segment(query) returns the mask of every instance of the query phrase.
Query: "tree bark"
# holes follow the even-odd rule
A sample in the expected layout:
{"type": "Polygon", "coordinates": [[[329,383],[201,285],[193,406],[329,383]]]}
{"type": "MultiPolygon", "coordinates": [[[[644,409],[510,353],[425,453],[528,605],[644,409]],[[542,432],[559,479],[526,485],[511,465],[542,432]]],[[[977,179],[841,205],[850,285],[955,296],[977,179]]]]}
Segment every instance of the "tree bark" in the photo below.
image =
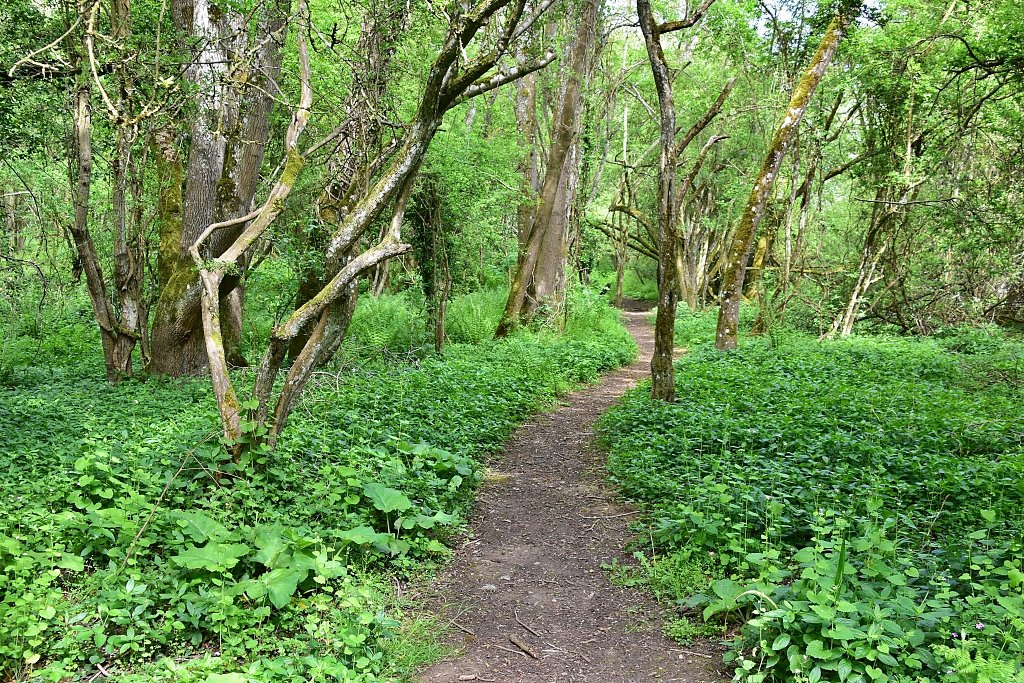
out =
{"type": "Polygon", "coordinates": [[[119,126],[116,135],[114,156],[112,160],[112,179],[111,196],[114,227],[113,259],[114,263],[114,282],[120,310],[120,318],[113,353],[112,361],[118,372],[124,376],[132,376],[132,354],[137,342],[141,337],[142,328],[148,321],[143,318],[141,301],[142,295],[142,270],[144,263],[138,240],[130,237],[127,207],[127,174],[130,161],[133,135],[125,126],[119,126]]]}
{"type": "Polygon", "coordinates": [[[678,296],[673,280],[675,267],[676,243],[677,205],[675,201],[677,180],[676,117],[671,73],[660,42],[660,35],[649,0],[637,0],[637,8],[641,30],[643,34],[659,100],[660,138],[657,247],[659,256],[657,270],[658,301],[655,328],[655,348],[651,360],[652,398],[670,402],[675,398],[673,358],[674,344],[674,325],[678,296]]]}
{"type": "MultiPolygon", "coordinates": [[[[271,93],[276,92],[290,1],[278,0],[265,7],[253,38],[258,47],[249,68],[242,56],[247,37],[244,18],[236,12],[223,13],[208,0],[197,0],[188,6],[191,36],[201,41],[202,48],[185,75],[195,85],[195,107],[190,134],[189,154],[184,176],[184,191],[180,201],[180,229],[177,244],[173,242],[177,219],[166,220],[161,236],[160,280],[162,284],[153,320],[151,371],[172,376],[196,374],[208,367],[207,346],[204,341],[200,301],[203,287],[188,250],[211,223],[231,223],[210,237],[203,249],[207,257],[219,257],[242,233],[244,222],[234,221],[252,210],[255,189],[269,132],[269,119],[274,103],[271,93]]],[[[236,348],[240,337],[246,261],[243,255],[236,266],[238,272],[221,280],[218,317],[226,356],[233,365],[247,364],[236,348]]],[[[166,174],[177,174],[175,163],[167,155],[166,174]]],[[[173,210],[174,190],[168,187],[168,210],[173,210]]],[[[166,135],[160,147],[167,151],[166,135]]]]}
{"type": "Polygon", "coordinates": [[[808,68],[795,88],[784,119],[776,131],[747,203],[728,251],[720,296],[721,301],[715,340],[716,348],[722,350],[736,349],[738,340],[739,312],[747,264],[756,241],[757,228],[762,218],[776,178],[787,150],[798,130],[800,122],[815,91],[822,80],[843,35],[859,10],[859,3],[855,2],[831,22],[808,68]]]}
{"type": "MultiPolygon", "coordinates": [[[[599,0],[586,0],[584,13],[567,67],[567,82],[553,124],[548,161],[535,212],[529,224],[529,236],[519,258],[504,311],[494,336],[497,340],[508,336],[524,311],[524,304],[529,287],[534,282],[538,261],[545,248],[552,253],[545,260],[546,271],[541,289],[555,288],[558,283],[559,264],[564,262],[565,229],[568,221],[568,184],[572,175],[566,172],[578,126],[579,103],[587,65],[587,59],[595,37],[599,0]]],[[[549,294],[543,290],[538,296],[549,294]]]]}

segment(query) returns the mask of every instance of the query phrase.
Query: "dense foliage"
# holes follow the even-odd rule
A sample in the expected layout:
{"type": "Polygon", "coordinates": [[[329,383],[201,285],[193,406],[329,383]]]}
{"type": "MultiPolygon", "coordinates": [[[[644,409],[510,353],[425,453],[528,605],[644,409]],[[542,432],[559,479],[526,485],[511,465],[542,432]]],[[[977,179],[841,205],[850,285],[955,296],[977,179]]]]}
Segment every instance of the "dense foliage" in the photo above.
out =
{"type": "MultiPolygon", "coordinates": [[[[119,680],[244,681],[369,680],[406,671],[418,661],[417,621],[402,617],[402,606],[387,584],[444,558],[480,479],[485,455],[497,449],[512,428],[558,392],[633,358],[636,346],[606,304],[592,294],[577,292],[565,335],[526,331],[505,343],[452,344],[442,356],[393,342],[409,335],[402,324],[424,313],[395,299],[366,299],[354,322],[352,348],[319,374],[288,434],[271,456],[234,463],[218,443],[215,407],[205,380],[105,382],[89,330],[73,324],[50,330],[39,341],[44,350],[24,348],[31,365],[15,364],[6,375],[0,402],[0,423],[18,428],[3,431],[0,514],[0,670],[6,676],[54,680],[99,666],[117,666],[119,680]],[[236,678],[206,678],[207,674],[234,670],[236,678]],[[392,353],[369,346],[384,338],[392,353]]],[[[456,328],[471,329],[479,296],[454,304],[456,328]]],[[[491,316],[500,312],[500,298],[491,296],[491,316]]]]}
{"type": "MultiPolygon", "coordinates": [[[[1024,449],[1017,411],[1022,389],[1017,367],[1021,348],[989,330],[953,331],[927,342],[888,338],[859,338],[819,344],[796,335],[750,342],[731,355],[700,345],[677,362],[678,403],[651,402],[640,388],[602,420],[604,435],[612,450],[610,469],[625,495],[649,506],[657,562],[643,555],[647,577],[662,597],[682,607],[704,607],[703,617],[729,625],[737,615],[746,622],[734,642],[738,680],[935,681],[1009,681],[1024,663],[1024,449]]],[[[694,332],[708,323],[693,317],[680,328],[694,332]]]]}

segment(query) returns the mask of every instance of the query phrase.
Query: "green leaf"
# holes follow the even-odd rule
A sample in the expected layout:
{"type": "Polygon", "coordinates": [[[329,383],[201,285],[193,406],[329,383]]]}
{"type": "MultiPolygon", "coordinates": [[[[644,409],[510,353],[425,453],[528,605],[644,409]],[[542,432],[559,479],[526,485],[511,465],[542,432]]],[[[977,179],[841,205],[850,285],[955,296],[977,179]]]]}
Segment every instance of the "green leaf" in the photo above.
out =
{"type": "Polygon", "coordinates": [[[853,672],[853,665],[851,661],[844,658],[838,664],[838,674],[841,681],[845,681],[847,677],[853,672]]]}
{"type": "Polygon", "coordinates": [[[203,683],[249,683],[250,679],[238,673],[229,673],[227,674],[209,674],[203,683]]]}
{"type": "Polygon", "coordinates": [[[391,536],[385,533],[379,533],[367,526],[362,526],[338,533],[340,538],[356,545],[367,545],[377,543],[386,543],[391,536]]]}
{"type": "Polygon", "coordinates": [[[883,663],[889,666],[893,667],[897,667],[899,664],[897,660],[890,654],[886,653],[878,653],[878,660],[883,663]]]}
{"type": "Polygon", "coordinates": [[[866,665],[865,668],[866,673],[874,680],[885,676],[884,670],[875,668],[870,665],[866,665]]]}
{"type": "Polygon", "coordinates": [[[827,649],[824,648],[823,641],[819,640],[813,640],[808,643],[806,651],[807,655],[816,659],[827,660],[832,658],[834,654],[833,650],[827,649]]]}
{"type": "Polygon", "coordinates": [[[448,549],[441,543],[436,539],[431,539],[426,546],[426,551],[434,553],[445,553],[448,549]]]}
{"type": "Polygon", "coordinates": [[[255,531],[254,543],[259,549],[252,558],[269,569],[275,568],[282,555],[288,546],[288,540],[283,536],[284,528],[280,525],[259,525],[255,531]]]}
{"type": "Polygon", "coordinates": [[[364,494],[378,510],[387,513],[395,511],[406,511],[412,507],[411,501],[403,494],[399,491],[384,486],[378,483],[369,483],[364,485],[363,490],[364,494]]]}
{"type": "Polygon", "coordinates": [[[817,553],[813,547],[804,547],[792,556],[793,561],[800,563],[812,562],[815,558],[817,553]]]}
{"type": "Polygon", "coordinates": [[[215,572],[222,572],[235,566],[241,557],[249,553],[249,547],[243,544],[220,544],[212,542],[203,547],[193,547],[185,550],[170,559],[177,564],[192,569],[204,569],[215,572]]]}
{"type": "Polygon", "coordinates": [[[60,558],[56,563],[57,567],[71,571],[80,572],[84,570],[84,559],[80,556],[66,553],[62,553],[60,558]]]}
{"type": "Polygon", "coordinates": [[[843,624],[838,624],[833,628],[825,632],[826,636],[833,639],[848,641],[857,639],[866,638],[867,634],[859,629],[855,629],[843,624]]]}
{"type": "Polygon", "coordinates": [[[194,542],[201,543],[210,540],[219,541],[228,535],[227,529],[220,523],[198,512],[177,512],[175,516],[180,527],[194,542]]]}
{"type": "Polygon", "coordinates": [[[722,579],[714,582],[713,587],[714,592],[722,598],[728,601],[736,599],[743,591],[742,585],[730,579],[722,579]]]}
{"type": "Polygon", "coordinates": [[[407,521],[406,523],[410,528],[413,526],[419,526],[424,529],[431,529],[437,524],[449,524],[455,519],[455,515],[447,514],[440,511],[431,516],[421,515],[417,515],[411,522],[407,521]]]}
{"type": "Polygon", "coordinates": [[[266,587],[270,601],[276,608],[281,608],[288,604],[297,587],[303,575],[300,570],[279,568],[275,569],[258,578],[266,587]]]}

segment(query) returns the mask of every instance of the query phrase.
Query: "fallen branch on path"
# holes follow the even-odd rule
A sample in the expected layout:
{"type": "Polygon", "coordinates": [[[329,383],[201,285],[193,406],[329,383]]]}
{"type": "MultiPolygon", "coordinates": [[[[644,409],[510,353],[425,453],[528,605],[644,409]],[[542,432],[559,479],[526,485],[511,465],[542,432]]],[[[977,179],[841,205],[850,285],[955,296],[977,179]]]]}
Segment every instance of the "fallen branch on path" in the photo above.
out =
{"type": "Polygon", "coordinates": [[[609,519],[622,517],[632,515],[641,512],[640,510],[635,511],[613,515],[605,516],[589,516],[579,515],[582,519],[594,520],[609,519]]]}
{"type": "Polygon", "coordinates": [[[533,651],[525,644],[514,636],[509,636],[509,640],[518,647],[525,653],[534,659],[539,659],[539,656],[533,651]]]}
{"type": "Polygon", "coordinates": [[[524,652],[519,650],[515,650],[498,645],[489,645],[492,647],[508,652],[523,656],[529,658],[529,656],[524,652]]]}

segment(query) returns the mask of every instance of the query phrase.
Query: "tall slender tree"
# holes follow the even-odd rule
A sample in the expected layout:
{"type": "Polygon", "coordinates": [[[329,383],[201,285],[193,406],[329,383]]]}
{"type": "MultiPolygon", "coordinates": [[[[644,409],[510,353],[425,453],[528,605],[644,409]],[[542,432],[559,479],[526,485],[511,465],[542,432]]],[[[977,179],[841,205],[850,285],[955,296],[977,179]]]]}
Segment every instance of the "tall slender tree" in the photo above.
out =
{"type": "Polygon", "coordinates": [[[784,118],[776,130],[745,207],[727,254],[720,297],[720,305],[715,342],[716,348],[723,350],[736,349],[738,338],[739,312],[748,260],[756,243],[757,231],[787,150],[798,132],[800,123],[815,91],[822,80],[844,34],[860,10],[860,0],[854,0],[841,8],[829,25],[813,58],[794,90],[784,118]]]}

